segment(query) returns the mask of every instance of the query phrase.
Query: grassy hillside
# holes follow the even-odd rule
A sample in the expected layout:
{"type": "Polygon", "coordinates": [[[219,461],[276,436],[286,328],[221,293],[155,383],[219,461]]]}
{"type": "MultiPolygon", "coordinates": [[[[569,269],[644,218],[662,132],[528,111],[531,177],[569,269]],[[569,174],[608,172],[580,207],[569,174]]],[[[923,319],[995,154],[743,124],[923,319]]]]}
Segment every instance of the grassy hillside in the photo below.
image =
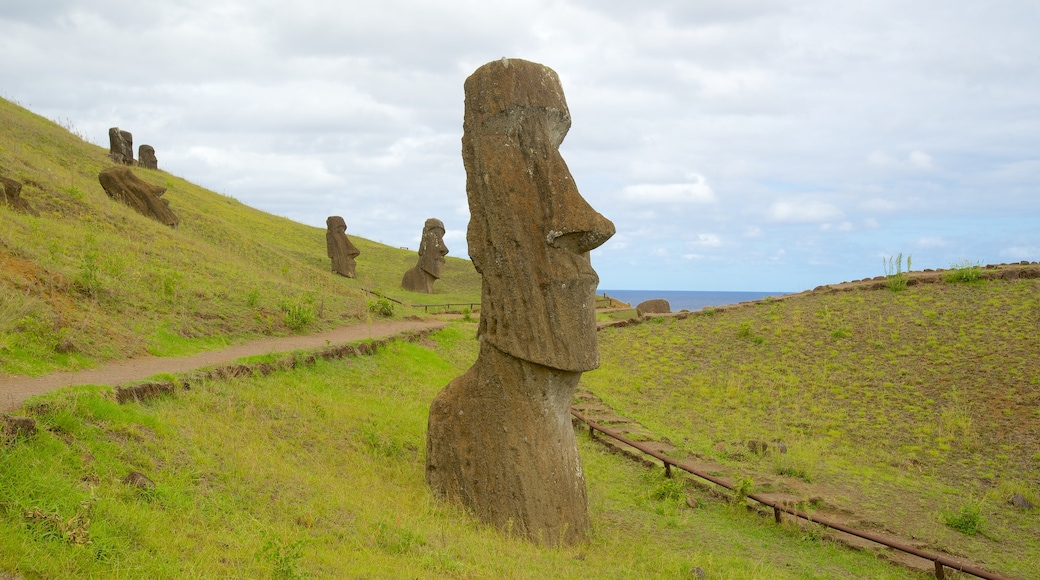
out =
{"type": "Polygon", "coordinates": [[[671,318],[600,332],[602,368],[584,375],[582,383],[626,416],[635,418],[687,451],[725,466],[727,474],[752,478],[764,489],[820,497],[835,511],[860,517],[860,527],[892,530],[923,545],[959,554],[985,567],[1026,578],[1040,570],[1040,524],[1036,510],[1022,511],[1007,504],[1016,492],[1040,506],[1040,285],[1039,279],[986,280],[950,272],[945,282],[912,285],[898,292],[887,288],[814,292],[732,309],[708,311],[683,319],[671,318]],[[774,452],[761,456],[748,451],[750,441],[766,442],[774,452]]]}
{"type": "Polygon", "coordinates": [[[141,404],[116,405],[109,387],[66,389],[37,399],[27,407],[41,429],[36,435],[0,443],[0,569],[26,579],[86,577],[155,578],[210,577],[271,578],[664,578],[874,579],[918,577],[864,552],[850,551],[792,526],[778,526],[694,491],[691,509],[681,486],[580,438],[594,532],[588,544],[562,549],[541,548],[480,525],[463,511],[435,500],[424,483],[425,428],[430,399],[452,378],[462,373],[476,357],[475,324],[458,323],[418,344],[395,342],[371,356],[317,362],[266,376],[207,381],[172,396],[141,404]],[[121,482],[130,471],[140,471],[156,483],[153,489],[139,489],[121,482]]]}
{"type": "Polygon", "coordinates": [[[21,197],[40,213],[39,217],[18,213],[0,203],[0,375],[41,373],[92,366],[99,362],[144,354],[179,355],[261,335],[312,331],[365,319],[371,299],[361,288],[380,290],[407,303],[479,302],[479,278],[468,261],[449,257],[436,295],[412,294],[399,289],[401,274],[416,263],[417,254],[350,236],[361,251],[356,281],[333,274],[325,250],[325,231],[261,212],[160,170],[133,169],[142,179],[168,188],[164,197],[181,220],[178,230],[165,227],[108,198],[97,180],[98,172],[112,165],[105,149],[86,142],[60,126],[0,98],[0,175],[25,183],[21,197]]]}

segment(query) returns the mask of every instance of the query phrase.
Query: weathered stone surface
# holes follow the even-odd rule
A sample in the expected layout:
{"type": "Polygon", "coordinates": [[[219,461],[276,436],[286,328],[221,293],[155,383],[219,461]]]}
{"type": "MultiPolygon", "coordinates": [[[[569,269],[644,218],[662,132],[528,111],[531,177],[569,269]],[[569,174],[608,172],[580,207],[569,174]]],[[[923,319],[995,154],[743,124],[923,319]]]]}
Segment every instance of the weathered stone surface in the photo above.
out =
{"type": "Polygon", "coordinates": [[[146,216],[151,217],[164,224],[175,227],[179,224],[179,219],[170,209],[167,201],[160,198],[165,192],[167,188],[150,184],[137,177],[129,167],[121,166],[114,166],[101,171],[99,175],[99,180],[106,193],[113,199],[120,201],[146,216]]]}
{"type": "Polygon", "coordinates": [[[37,211],[29,205],[27,201],[21,198],[22,183],[10,178],[0,177],[0,202],[6,205],[16,211],[32,215],[38,215],[37,211]]]}
{"type": "Polygon", "coordinates": [[[110,147],[109,157],[115,162],[121,164],[130,165],[134,164],[132,145],[132,136],[129,132],[120,130],[117,126],[109,129],[110,147]]]}
{"type": "Polygon", "coordinates": [[[638,317],[648,314],[659,314],[670,313],[670,303],[665,299],[652,299],[639,303],[636,309],[638,317]]]}
{"type": "Polygon", "coordinates": [[[347,227],[344,220],[341,216],[328,216],[327,221],[327,255],[331,259],[333,271],[346,277],[356,278],[356,258],[360,253],[359,249],[353,245],[345,234],[347,227]]]}
{"type": "Polygon", "coordinates": [[[138,165],[145,168],[152,169],[158,169],[157,163],[157,159],[155,155],[155,151],[153,147],[143,143],[139,148],[138,155],[138,165]]]}
{"type": "Polygon", "coordinates": [[[486,522],[545,544],[572,543],[584,538],[588,529],[587,501],[583,473],[568,408],[582,372],[598,367],[594,302],[598,278],[590,263],[589,252],[613,236],[614,226],[581,198],[558,148],[570,126],[570,116],[558,78],[553,70],[529,61],[504,59],[483,65],[466,80],[463,153],[471,218],[467,235],[470,257],[482,277],[480,352],[474,365],[440,392],[431,405],[428,431],[426,481],[437,495],[463,504],[486,522]]]}
{"type": "Polygon", "coordinates": [[[1019,493],[1015,493],[1009,500],[1008,503],[1012,506],[1019,509],[1024,510],[1029,510],[1034,509],[1035,505],[1026,498],[1026,497],[1019,493]]]}
{"type": "Polygon", "coordinates": [[[443,222],[435,217],[426,220],[418,253],[419,257],[417,265],[405,273],[402,280],[402,288],[414,292],[433,293],[433,283],[440,278],[445,260],[444,256],[448,254],[448,249],[442,240],[445,230],[443,222]]]}
{"type": "Polygon", "coordinates": [[[122,483],[146,491],[153,490],[157,485],[149,478],[140,472],[132,471],[122,479],[122,483]]]}

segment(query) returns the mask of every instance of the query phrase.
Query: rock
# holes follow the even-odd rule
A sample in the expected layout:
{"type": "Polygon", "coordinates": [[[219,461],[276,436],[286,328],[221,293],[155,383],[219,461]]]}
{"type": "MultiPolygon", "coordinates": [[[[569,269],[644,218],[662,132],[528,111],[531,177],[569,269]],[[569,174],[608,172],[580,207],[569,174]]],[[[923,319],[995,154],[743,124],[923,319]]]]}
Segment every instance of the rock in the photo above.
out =
{"type": "Polygon", "coordinates": [[[433,400],[428,423],[426,479],[436,496],[461,504],[485,522],[543,544],[574,544],[587,536],[589,521],[584,477],[568,410],[581,373],[599,366],[594,305],[598,278],[590,263],[589,252],[614,235],[614,224],[595,211],[581,196],[558,149],[570,126],[570,116],[558,77],[551,69],[529,61],[504,59],[483,65],[466,80],[463,153],[471,218],[467,235],[469,254],[482,279],[480,350],[476,362],[466,373],[450,382],[433,400]]]}
{"type": "Polygon", "coordinates": [[[1009,499],[1008,503],[1012,506],[1019,509],[1026,510],[1030,510],[1034,508],[1034,504],[1021,494],[1020,493],[1016,493],[1009,499]]]}
{"type": "Polygon", "coordinates": [[[132,146],[132,134],[126,131],[122,131],[117,127],[109,128],[110,148],[109,157],[116,163],[126,165],[134,165],[132,146]]]}
{"type": "Polygon", "coordinates": [[[327,254],[332,262],[332,271],[346,277],[356,278],[356,258],[360,253],[359,249],[353,245],[345,234],[347,227],[343,218],[339,216],[328,216],[327,221],[327,231],[326,235],[327,247],[327,254]]]}
{"type": "Polygon", "coordinates": [[[749,440],[747,443],[747,447],[749,451],[753,454],[758,455],[764,455],[768,453],[768,449],[769,447],[767,443],[763,441],[753,440],[749,440]]]}
{"type": "Polygon", "coordinates": [[[122,479],[122,483],[135,487],[141,490],[148,491],[155,489],[156,485],[150,478],[139,472],[135,471],[132,471],[122,479]]]}
{"type": "Polygon", "coordinates": [[[28,417],[5,415],[0,420],[0,432],[9,437],[14,438],[21,436],[30,437],[36,434],[37,430],[35,420],[28,417]]]}
{"type": "Polygon", "coordinates": [[[420,247],[418,251],[419,257],[417,265],[405,273],[402,280],[402,288],[409,291],[433,294],[433,283],[441,277],[443,265],[445,261],[444,256],[448,254],[448,249],[442,240],[445,230],[443,222],[439,219],[431,218],[425,221],[420,247]]]}
{"type": "Polygon", "coordinates": [[[6,177],[0,177],[0,203],[5,204],[12,209],[19,212],[31,215],[38,216],[38,212],[33,208],[21,197],[22,183],[6,177]]]}
{"type": "Polygon", "coordinates": [[[120,201],[142,214],[169,226],[176,227],[179,223],[179,219],[170,209],[167,201],[160,198],[166,192],[166,188],[150,184],[137,177],[129,167],[117,166],[100,171],[99,180],[106,193],[113,199],[120,201]]]}
{"type": "Polygon", "coordinates": [[[664,299],[652,299],[639,303],[636,309],[637,315],[641,317],[648,314],[665,314],[670,313],[670,305],[668,301],[664,299]]]}
{"type": "Polygon", "coordinates": [[[157,163],[157,159],[155,155],[155,151],[153,147],[143,143],[139,148],[138,155],[138,165],[145,168],[152,169],[158,169],[157,163]]]}

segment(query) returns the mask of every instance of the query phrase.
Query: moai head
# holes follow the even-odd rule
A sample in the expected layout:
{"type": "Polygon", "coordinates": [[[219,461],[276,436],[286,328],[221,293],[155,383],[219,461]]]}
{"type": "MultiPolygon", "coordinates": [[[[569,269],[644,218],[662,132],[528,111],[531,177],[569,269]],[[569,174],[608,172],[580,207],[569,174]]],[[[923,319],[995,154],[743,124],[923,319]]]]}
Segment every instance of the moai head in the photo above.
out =
{"type": "Polygon", "coordinates": [[[440,279],[445,260],[444,256],[450,253],[443,240],[445,229],[443,222],[439,219],[431,218],[425,222],[420,246],[418,251],[419,257],[419,267],[435,279],[440,279]]]}
{"type": "Polygon", "coordinates": [[[584,371],[596,368],[599,363],[594,305],[598,276],[591,266],[589,253],[616,233],[613,224],[583,200],[558,149],[569,129],[571,118],[557,74],[546,66],[518,59],[504,59],[481,66],[465,81],[465,108],[463,158],[467,176],[467,193],[471,215],[467,235],[470,257],[483,278],[480,335],[499,350],[524,360],[567,371],[584,371]]]}
{"type": "Polygon", "coordinates": [[[138,155],[138,164],[142,167],[153,169],[157,169],[157,159],[155,155],[155,151],[153,147],[143,143],[139,148],[138,155]]]}

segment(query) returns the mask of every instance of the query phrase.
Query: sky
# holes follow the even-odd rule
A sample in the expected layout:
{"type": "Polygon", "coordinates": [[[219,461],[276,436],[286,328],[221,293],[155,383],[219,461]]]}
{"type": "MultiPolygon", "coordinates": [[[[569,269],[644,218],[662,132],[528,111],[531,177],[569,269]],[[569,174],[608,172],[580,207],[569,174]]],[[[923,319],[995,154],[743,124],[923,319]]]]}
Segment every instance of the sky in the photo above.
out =
{"type": "Polygon", "coordinates": [[[451,256],[467,257],[465,233],[469,217],[461,152],[464,79],[480,65],[506,56],[540,62],[559,73],[573,122],[560,149],[584,198],[617,226],[617,234],[591,255],[603,289],[776,291],[796,292],[822,285],[883,275],[892,256],[911,256],[913,270],[1040,259],[1040,2],[1012,1],[652,0],[475,1],[384,0],[360,4],[325,0],[90,0],[0,0],[0,95],[72,129],[89,141],[108,148],[108,127],[131,131],[135,145],[152,144],[161,169],[265,211],[324,229],[327,215],[343,215],[350,235],[417,250],[426,218],[442,219],[451,256]]]}

